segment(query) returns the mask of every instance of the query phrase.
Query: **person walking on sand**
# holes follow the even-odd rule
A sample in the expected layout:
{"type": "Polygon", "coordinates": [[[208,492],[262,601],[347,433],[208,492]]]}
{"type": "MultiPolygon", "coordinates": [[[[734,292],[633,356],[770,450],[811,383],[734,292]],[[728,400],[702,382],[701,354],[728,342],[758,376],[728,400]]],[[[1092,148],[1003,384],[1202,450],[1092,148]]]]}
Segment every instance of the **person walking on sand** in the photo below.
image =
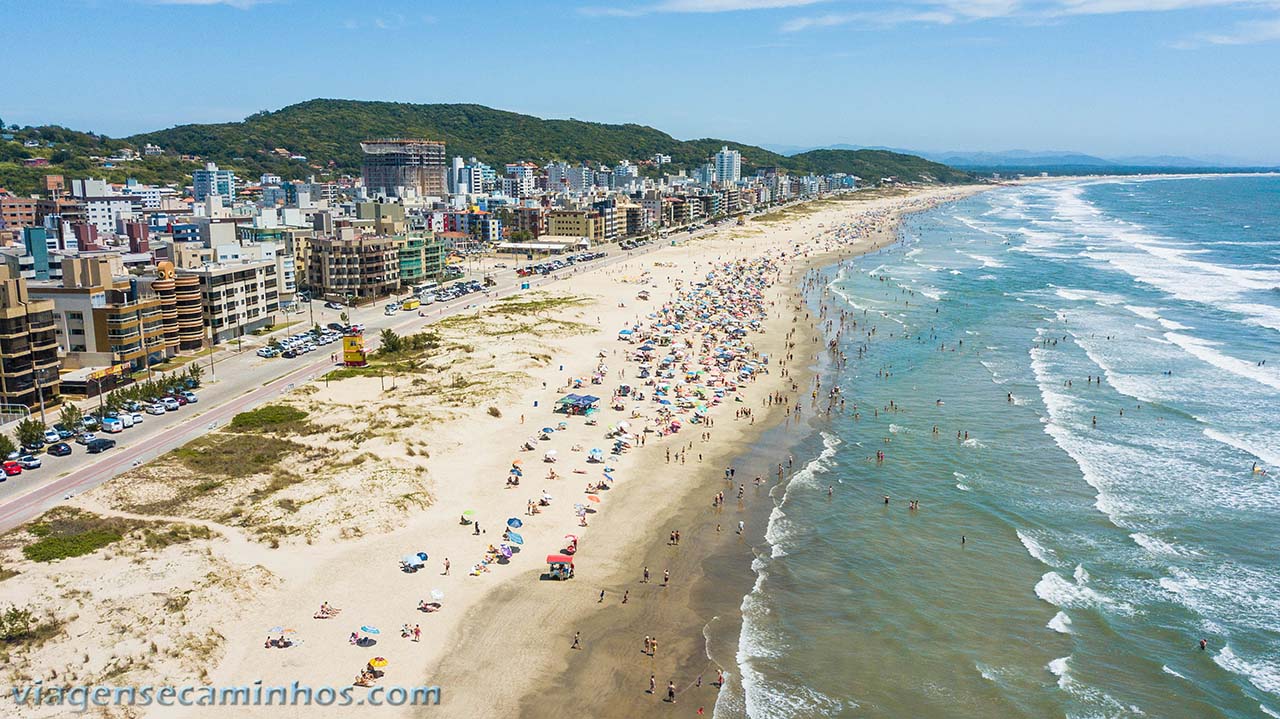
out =
{"type": "Polygon", "coordinates": [[[604,601],[605,595],[605,590],[602,589],[599,596],[598,603],[602,603],[604,601]]]}
{"type": "Polygon", "coordinates": [[[664,570],[663,582],[663,586],[668,585],[670,573],[669,570],[664,570]]]}
{"type": "Polygon", "coordinates": [[[580,642],[580,632],[575,632],[575,634],[572,645],[571,644],[571,649],[581,649],[580,642]]]}
{"type": "Polygon", "coordinates": [[[413,637],[414,642],[420,642],[421,630],[420,625],[416,624],[415,625],[412,631],[413,637]]]}
{"type": "Polygon", "coordinates": [[[648,583],[650,578],[649,570],[646,565],[643,570],[643,576],[642,583],[648,583]]]}
{"type": "Polygon", "coordinates": [[[643,642],[643,648],[642,652],[647,656],[650,654],[651,642],[651,638],[645,634],[643,642]]]}
{"type": "Polygon", "coordinates": [[[448,576],[450,571],[450,560],[446,557],[443,562],[443,575],[448,576]]]}
{"type": "Polygon", "coordinates": [[[667,687],[667,701],[672,704],[676,703],[676,689],[673,681],[669,680],[667,687]]]}
{"type": "Polygon", "coordinates": [[[624,595],[621,601],[622,604],[626,604],[628,602],[629,594],[629,590],[624,590],[624,595]]]}
{"type": "Polygon", "coordinates": [[[652,695],[656,693],[656,676],[652,673],[649,679],[649,686],[648,693],[652,695]]]}

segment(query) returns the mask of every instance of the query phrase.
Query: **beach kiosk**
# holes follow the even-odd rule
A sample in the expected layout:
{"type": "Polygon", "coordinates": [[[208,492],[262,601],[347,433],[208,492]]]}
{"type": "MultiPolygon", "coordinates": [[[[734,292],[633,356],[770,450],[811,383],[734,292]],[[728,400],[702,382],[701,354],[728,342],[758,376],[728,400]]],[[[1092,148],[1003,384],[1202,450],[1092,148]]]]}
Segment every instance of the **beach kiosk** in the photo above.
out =
{"type": "Polygon", "coordinates": [[[549,566],[548,574],[550,579],[562,580],[571,579],[574,575],[574,562],[573,557],[561,554],[549,554],[546,560],[549,566]]]}

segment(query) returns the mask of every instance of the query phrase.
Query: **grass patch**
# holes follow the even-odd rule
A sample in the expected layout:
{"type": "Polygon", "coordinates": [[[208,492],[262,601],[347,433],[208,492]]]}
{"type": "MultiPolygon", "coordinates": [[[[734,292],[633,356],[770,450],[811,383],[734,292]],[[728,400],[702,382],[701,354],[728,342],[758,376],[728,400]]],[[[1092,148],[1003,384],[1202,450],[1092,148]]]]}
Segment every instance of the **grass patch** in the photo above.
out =
{"type": "Polygon", "coordinates": [[[284,405],[266,405],[257,409],[240,413],[235,415],[229,425],[230,429],[238,431],[288,431],[306,419],[309,413],[303,410],[284,405]]]}
{"type": "Polygon", "coordinates": [[[139,537],[148,549],[157,549],[198,539],[209,539],[213,534],[208,528],[194,525],[156,523],[133,519],[101,516],[93,513],[65,507],[60,507],[49,511],[37,521],[25,527],[25,531],[37,539],[22,547],[23,555],[31,561],[46,562],[89,554],[121,541],[131,533],[141,530],[139,537]]]}
{"type": "MultiPolygon", "coordinates": [[[[169,456],[193,472],[205,476],[235,478],[271,471],[286,455],[306,453],[307,448],[302,444],[270,435],[255,436],[251,438],[225,433],[218,433],[199,438],[171,452],[169,456]]],[[[197,484],[207,492],[213,479],[206,479],[197,484]]]]}

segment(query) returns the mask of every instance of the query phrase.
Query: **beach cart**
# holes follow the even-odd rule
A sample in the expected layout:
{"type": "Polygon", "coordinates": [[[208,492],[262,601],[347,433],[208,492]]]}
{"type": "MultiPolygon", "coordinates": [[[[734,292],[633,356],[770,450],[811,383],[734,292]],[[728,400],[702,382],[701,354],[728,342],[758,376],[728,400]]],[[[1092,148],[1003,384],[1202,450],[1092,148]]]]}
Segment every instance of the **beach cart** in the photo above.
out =
{"type": "Polygon", "coordinates": [[[546,560],[549,566],[548,575],[550,579],[561,580],[566,580],[574,577],[574,560],[571,556],[560,554],[552,554],[547,556],[546,560]]]}

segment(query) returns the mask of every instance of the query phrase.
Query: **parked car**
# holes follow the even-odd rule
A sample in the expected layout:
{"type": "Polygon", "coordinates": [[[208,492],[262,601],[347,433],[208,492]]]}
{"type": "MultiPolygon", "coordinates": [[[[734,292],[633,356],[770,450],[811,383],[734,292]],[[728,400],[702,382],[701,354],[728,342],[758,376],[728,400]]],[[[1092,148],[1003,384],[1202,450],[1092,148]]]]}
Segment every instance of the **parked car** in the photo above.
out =
{"type": "Polygon", "coordinates": [[[44,446],[46,442],[42,439],[33,442],[24,444],[21,448],[30,452],[39,452],[44,446]]]}
{"type": "Polygon", "coordinates": [[[5,460],[2,465],[4,474],[7,476],[11,476],[20,475],[22,472],[22,467],[17,461],[11,460],[5,460]]]}
{"type": "Polygon", "coordinates": [[[139,424],[143,423],[144,419],[144,415],[138,412],[131,413],[131,418],[134,424],[139,424]]]}
{"type": "Polygon", "coordinates": [[[153,415],[164,415],[167,409],[160,403],[156,402],[147,406],[146,413],[153,415]]]}
{"type": "Polygon", "coordinates": [[[99,424],[98,418],[91,415],[86,415],[81,419],[81,423],[84,430],[93,430],[98,428],[99,424]]]}
{"type": "Polygon", "coordinates": [[[46,429],[44,436],[45,443],[54,443],[59,442],[63,438],[57,429],[46,429]]]}
{"type": "Polygon", "coordinates": [[[295,350],[291,349],[287,349],[280,355],[286,359],[291,359],[295,358],[299,355],[295,350]]]}
{"type": "Polygon", "coordinates": [[[121,423],[124,429],[128,429],[134,426],[133,416],[132,413],[124,412],[119,415],[118,419],[121,423]]]}
{"type": "Polygon", "coordinates": [[[131,400],[124,403],[124,409],[130,412],[136,413],[142,411],[143,407],[141,403],[135,400],[131,400]]]}
{"type": "Polygon", "coordinates": [[[172,397],[165,397],[161,399],[160,405],[161,403],[165,410],[171,412],[177,411],[180,409],[181,405],[178,400],[172,397]]]}
{"type": "Polygon", "coordinates": [[[22,469],[27,470],[39,469],[42,465],[41,459],[33,455],[24,455],[17,460],[22,469]]]}
{"type": "Polygon", "coordinates": [[[330,309],[341,310],[346,308],[340,303],[332,301],[324,303],[324,307],[330,309]]]}
{"type": "Polygon", "coordinates": [[[267,347],[263,347],[256,351],[257,356],[265,358],[272,358],[276,356],[277,352],[273,348],[267,347]]]}
{"type": "Polygon", "coordinates": [[[180,397],[186,400],[187,403],[192,404],[198,402],[198,398],[193,392],[189,391],[185,391],[178,394],[180,397]]]}
{"type": "Polygon", "coordinates": [[[64,442],[59,442],[50,446],[47,451],[50,455],[60,457],[72,454],[72,449],[70,445],[64,442]]]}
{"type": "Polygon", "coordinates": [[[122,432],[124,428],[123,423],[120,419],[108,417],[102,420],[102,431],[109,433],[117,433],[122,432]]]}
{"type": "Polygon", "coordinates": [[[63,440],[73,438],[76,433],[61,424],[55,424],[53,428],[57,433],[59,438],[63,440]]]}
{"type": "Polygon", "coordinates": [[[114,439],[98,438],[93,440],[86,445],[86,449],[88,453],[100,453],[108,449],[114,448],[117,445],[114,439]]]}
{"type": "Polygon", "coordinates": [[[78,444],[86,445],[95,439],[95,435],[91,432],[84,432],[77,436],[75,440],[78,444]]]}

